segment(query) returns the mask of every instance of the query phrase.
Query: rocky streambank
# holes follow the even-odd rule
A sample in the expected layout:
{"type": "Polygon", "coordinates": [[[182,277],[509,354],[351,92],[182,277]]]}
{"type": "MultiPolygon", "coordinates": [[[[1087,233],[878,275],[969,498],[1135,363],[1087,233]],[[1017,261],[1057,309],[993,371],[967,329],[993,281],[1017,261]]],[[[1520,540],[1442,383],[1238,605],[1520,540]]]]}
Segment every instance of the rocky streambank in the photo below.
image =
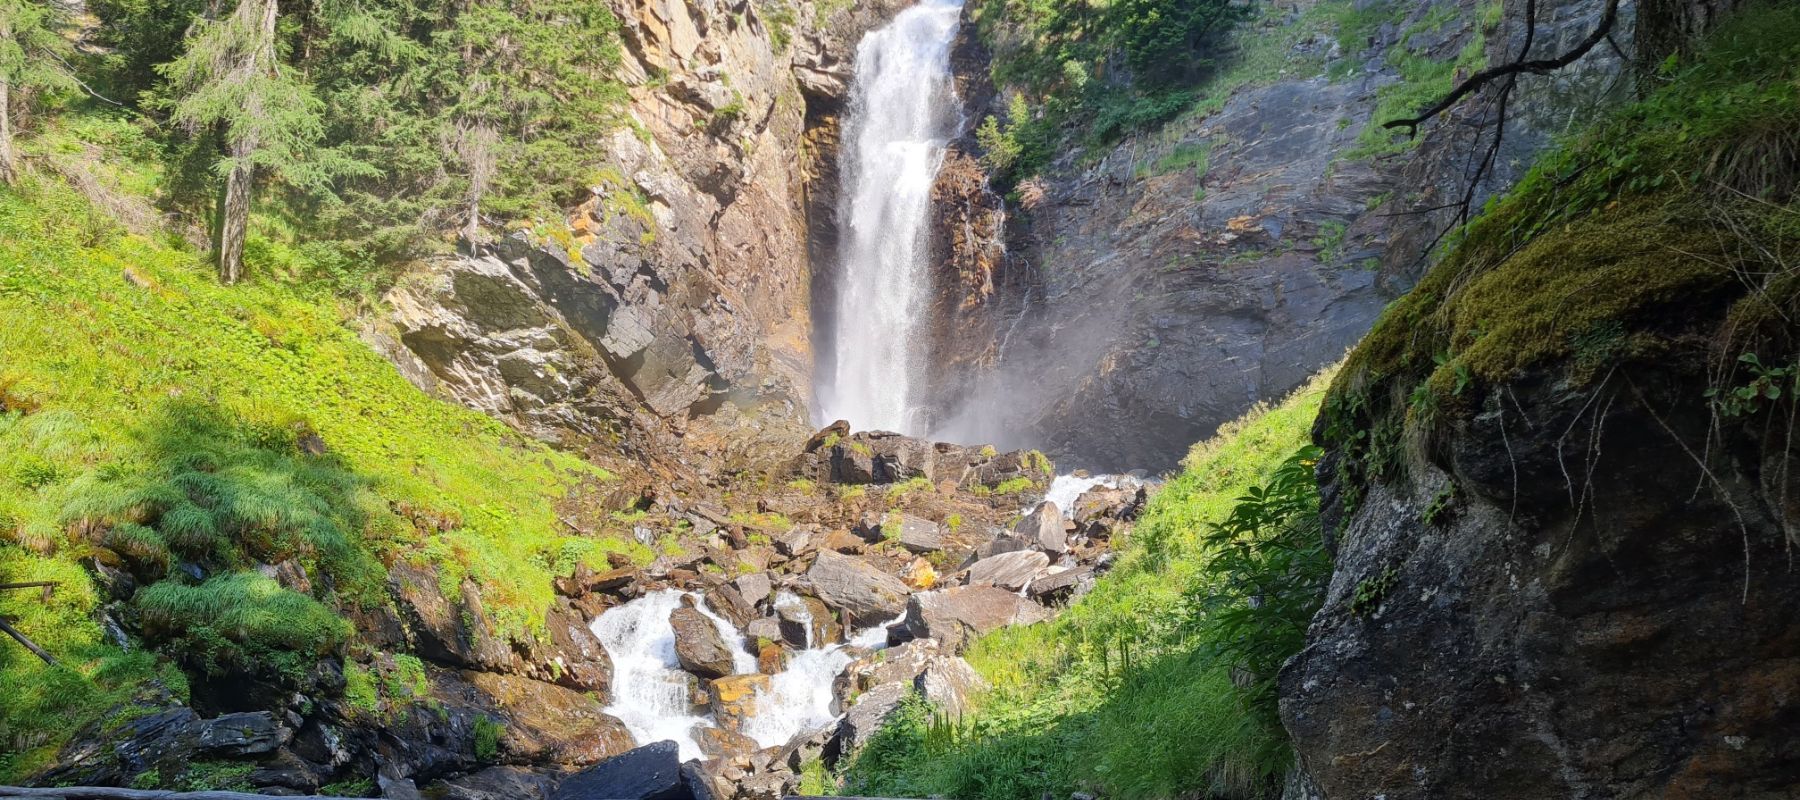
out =
{"type": "MultiPolygon", "coordinates": [[[[917,695],[947,714],[959,714],[984,681],[958,654],[979,635],[1004,626],[1037,623],[1086,590],[1111,562],[1110,541],[1127,530],[1146,501],[1148,486],[1134,479],[1064,481],[1056,490],[1077,497],[1068,510],[1043,499],[1056,480],[1051,463],[1039,453],[935,443],[884,432],[852,432],[841,422],[794,446],[778,471],[666,491],[626,477],[602,501],[655,556],[646,562],[615,553],[606,570],[578,563],[555,581],[552,607],[532,637],[501,636],[482,599],[492,590],[425,564],[394,563],[383,603],[348,609],[358,630],[348,655],[288,666],[224,669],[195,684],[191,701],[78,737],[43,781],[124,786],[148,774],[188,774],[200,763],[210,776],[269,793],[377,792],[386,797],[518,798],[522,797],[773,798],[794,792],[806,765],[831,764],[862,746],[907,697],[917,695]],[[694,754],[633,728],[625,654],[609,651],[607,615],[659,597],[671,600],[660,614],[637,624],[673,643],[668,668],[682,687],[675,712],[694,723],[674,734],[698,747],[694,754]],[[787,696],[798,684],[823,701],[795,713],[787,696]]],[[[288,586],[309,578],[291,565],[270,565],[265,572],[288,586]]]]}

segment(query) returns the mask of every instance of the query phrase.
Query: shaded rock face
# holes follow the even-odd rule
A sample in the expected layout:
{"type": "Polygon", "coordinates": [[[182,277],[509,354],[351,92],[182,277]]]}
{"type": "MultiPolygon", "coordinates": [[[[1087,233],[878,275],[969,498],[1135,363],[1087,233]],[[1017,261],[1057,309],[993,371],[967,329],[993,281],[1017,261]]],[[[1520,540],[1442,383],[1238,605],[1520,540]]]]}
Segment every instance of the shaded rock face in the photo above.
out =
{"type": "Polygon", "coordinates": [[[732,673],[734,664],[732,653],[710,618],[691,605],[686,605],[671,612],[669,623],[674,632],[676,654],[683,669],[702,678],[719,678],[732,673]]]}
{"type": "Polygon", "coordinates": [[[1504,386],[1505,410],[1493,402],[1455,422],[1431,463],[1414,463],[1409,478],[1373,486],[1352,512],[1342,508],[1348,486],[1333,480],[1335,452],[1321,468],[1337,564],[1325,605],[1313,622],[1306,647],[1281,673],[1282,716],[1304,764],[1326,797],[1641,798],[1788,798],[1800,781],[1800,705],[1794,701],[1800,682],[1800,588],[1787,565],[1792,544],[1780,525],[1782,497],[1793,497],[1795,477],[1779,468],[1783,444],[1764,435],[1762,421],[1717,423],[1702,397],[1706,372],[1698,362],[1687,372],[1668,365],[1624,364],[1604,385],[1579,387],[1540,371],[1504,386]]]}
{"type": "MultiPolygon", "coordinates": [[[[1025,190],[1004,224],[1005,255],[989,270],[966,230],[980,230],[979,198],[953,155],[939,179],[939,193],[962,199],[940,215],[933,238],[958,255],[938,262],[936,319],[949,338],[933,347],[954,354],[933,379],[934,437],[1043,448],[1067,465],[1107,471],[1173,468],[1188,447],[1259,401],[1279,398],[1337,359],[1366,332],[1386,303],[1416,280],[1425,253],[1449,223],[1448,211],[1420,212],[1462,199],[1474,136],[1488,101],[1465,103],[1422,132],[1417,147],[1397,155],[1363,158],[1353,153],[1373,114],[1377,91],[1401,80],[1384,56],[1411,29],[1413,46],[1446,63],[1481,32],[1476,1],[1405,2],[1359,52],[1341,52],[1331,35],[1300,42],[1287,56],[1293,66],[1269,83],[1239,89],[1214,113],[1176,122],[1154,135],[1131,138],[1090,164],[1065,155],[1025,190]],[[1433,13],[1451,21],[1419,32],[1416,27],[1433,13]],[[1193,165],[1199,152],[1209,166],[1202,175],[1193,165]]],[[[1622,93],[1618,58],[1598,49],[1570,69],[1520,81],[1493,176],[1475,193],[1475,203],[1517,179],[1552,136],[1622,93]]],[[[1561,52],[1591,29],[1605,3],[1594,0],[1561,0],[1540,4],[1536,53],[1561,52]]],[[[990,113],[1005,118],[1004,100],[981,90],[984,61],[954,62],[963,75],[970,130],[990,113]]],[[[1504,29],[1486,36],[1491,60],[1520,48],[1525,27],[1510,17],[1504,29]]],[[[1294,22],[1279,16],[1245,33],[1266,36],[1294,22]]],[[[979,152],[966,138],[957,146],[979,152]]]]}

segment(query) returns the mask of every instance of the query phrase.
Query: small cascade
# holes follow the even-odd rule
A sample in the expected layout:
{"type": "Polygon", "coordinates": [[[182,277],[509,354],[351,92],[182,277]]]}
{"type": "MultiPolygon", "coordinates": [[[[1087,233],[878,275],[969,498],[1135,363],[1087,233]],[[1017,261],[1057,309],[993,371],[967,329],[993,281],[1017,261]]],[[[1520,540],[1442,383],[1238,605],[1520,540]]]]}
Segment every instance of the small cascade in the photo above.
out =
{"type": "Polygon", "coordinates": [[[1045,494],[1045,500],[1054,503],[1065,517],[1072,516],[1075,504],[1081,495],[1097,487],[1116,488],[1120,485],[1120,477],[1113,475],[1102,475],[1082,477],[1069,474],[1056,476],[1045,494]]]}
{"type": "MultiPolygon", "coordinates": [[[[694,737],[695,728],[717,726],[709,714],[696,714],[689,695],[693,678],[681,670],[675,652],[675,636],[668,619],[687,593],[672,589],[655,592],[605,612],[591,626],[613,662],[612,703],[603,710],[621,719],[639,745],[668,739],[676,742],[684,759],[702,757],[694,737]]],[[[753,711],[740,731],[763,747],[781,746],[797,735],[824,726],[836,717],[832,710],[834,681],[852,661],[851,648],[872,650],[886,647],[886,628],[899,620],[890,620],[855,634],[847,643],[813,647],[811,614],[799,596],[785,590],[777,594],[775,605],[806,625],[807,648],[792,655],[784,671],[771,677],[769,688],[758,692],[753,711]]],[[[756,673],[757,667],[743,636],[696,597],[696,607],[713,621],[734,653],[734,670],[741,674],[756,673]]]]}
{"type": "MultiPolygon", "coordinates": [[[[691,692],[693,678],[680,669],[669,615],[680,606],[684,592],[667,588],[603,613],[590,627],[613,662],[611,702],[604,710],[622,721],[639,744],[672,739],[678,744],[683,760],[702,756],[693,735],[694,728],[714,726],[712,719],[694,713],[691,692]]],[[[712,621],[727,644],[733,646],[736,672],[755,672],[755,660],[745,649],[743,637],[725,620],[713,613],[697,595],[696,607],[712,621]]]]}

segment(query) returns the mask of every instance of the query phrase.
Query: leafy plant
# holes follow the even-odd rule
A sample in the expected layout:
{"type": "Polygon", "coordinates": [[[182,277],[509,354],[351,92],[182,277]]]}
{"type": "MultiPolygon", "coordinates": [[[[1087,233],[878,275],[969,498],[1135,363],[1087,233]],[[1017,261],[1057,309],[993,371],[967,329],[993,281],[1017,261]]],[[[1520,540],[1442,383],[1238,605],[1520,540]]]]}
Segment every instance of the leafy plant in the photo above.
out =
{"type": "Polygon", "coordinates": [[[1789,396],[1800,395],[1800,369],[1792,364],[1781,366],[1765,366],[1755,353],[1746,352],[1740,355],[1738,360],[1749,372],[1750,380],[1744,384],[1721,391],[1717,386],[1706,390],[1705,395],[1720,414],[1729,417],[1748,416],[1760,411],[1765,402],[1772,403],[1781,400],[1785,393],[1789,396]]]}

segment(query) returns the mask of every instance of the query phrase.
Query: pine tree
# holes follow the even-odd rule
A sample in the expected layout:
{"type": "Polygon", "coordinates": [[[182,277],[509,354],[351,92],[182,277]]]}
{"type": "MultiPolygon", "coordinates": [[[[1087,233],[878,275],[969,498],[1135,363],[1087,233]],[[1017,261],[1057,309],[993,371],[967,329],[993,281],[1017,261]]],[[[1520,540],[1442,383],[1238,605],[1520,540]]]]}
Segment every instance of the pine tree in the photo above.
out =
{"type": "Polygon", "coordinates": [[[174,94],[173,119],[193,132],[217,125],[222,131],[227,153],[214,165],[227,181],[217,209],[217,249],[220,281],[233,284],[243,277],[243,254],[254,184],[259,169],[279,174],[300,185],[322,187],[337,166],[314,147],[323,132],[320,101],[281,63],[277,49],[277,0],[241,0],[229,19],[199,21],[189,35],[190,44],[184,55],[160,68],[174,94]]]}
{"type": "Polygon", "coordinates": [[[0,0],[0,184],[10,185],[17,180],[17,161],[12,123],[14,114],[34,93],[74,87],[76,81],[68,71],[64,57],[69,44],[56,30],[61,14],[40,0],[0,0]]]}

